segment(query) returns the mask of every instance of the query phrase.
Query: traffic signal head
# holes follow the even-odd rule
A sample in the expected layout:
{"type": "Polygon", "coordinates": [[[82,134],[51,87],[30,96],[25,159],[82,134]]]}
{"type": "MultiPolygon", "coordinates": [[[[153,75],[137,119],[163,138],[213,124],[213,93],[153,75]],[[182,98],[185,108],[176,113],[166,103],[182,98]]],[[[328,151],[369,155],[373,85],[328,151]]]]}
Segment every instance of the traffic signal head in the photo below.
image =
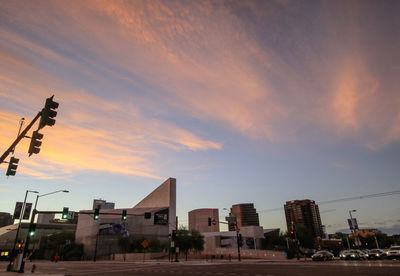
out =
{"type": "Polygon", "coordinates": [[[63,208],[62,219],[66,220],[64,219],[68,219],[69,209],[68,207],[65,207],[63,208]]]}
{"type": "Polygon", "coordinates": [[[172,239],[175,240],[176,239],[177,231],[176,230],[172,230],[172,239]]]}
{"type": "Polygon", "coordinates": [[[294,239],[295,238],[295,234],[293,230],[291,231],[290,232],[290,238],[294,239]]]}
{"type": "Polygon", "coordinates": [[[43,138],[43,134],[42,134],[37,131],[33,131],[31,139],[31,141],[28,152],[30,157],[33,154],[38,154],[40,151],[40,147],[42,143],[40,140],[43,138]]]}
{"type": "Polygon", "coordinates": [[[24,242],[25,241],[22,240],[18,241],[18,246],[17,244],[18,248],[20,248],[24,247],[24,242]]]}
{"type": "Polygon", "coordinates": [[[39,125],[39,129],[40,129],[47,125],[49,126],[53,126],[55,123],[55,118],[57,114],[58,113],[54,110],[57,109],[59,105],[58,103],[53,101],[54,94],[52,97],[51,97],[46,99],[45,107],[43,108],[41,118],[39,125]]]}
{"type": "Polygon", "coordinates": [[[28,235],[31,237],[33,237],[35,235],[36,229],[36,224],[32,223],[33,224],[30,224],[28,235]]]}
{"type": "Polygon", "coordinates": [[[208,226],[211,226],[212,221],[211,217],[208,217],[208,226]]]}
{"type": "Polygon", "coordinates": [[[123,210],[122,215],[122,220],[125,221],[127,220],[127,210],[123,210]]]}
{"type": "Polygon", "coordinates": [[[14,176],[16,173],[16,172],[18,165],[19,159],[14,157],[11,157],[9,163],[8,168],[6,172],[6,176],[10,176],[10,175],[14,176]]]}
{"type": "Polygon", "coordinates": [[[94,220],[98,220],[99,218],[99,210],[101,209],[97,208],[96,208],[94,212],[94,220]]]}

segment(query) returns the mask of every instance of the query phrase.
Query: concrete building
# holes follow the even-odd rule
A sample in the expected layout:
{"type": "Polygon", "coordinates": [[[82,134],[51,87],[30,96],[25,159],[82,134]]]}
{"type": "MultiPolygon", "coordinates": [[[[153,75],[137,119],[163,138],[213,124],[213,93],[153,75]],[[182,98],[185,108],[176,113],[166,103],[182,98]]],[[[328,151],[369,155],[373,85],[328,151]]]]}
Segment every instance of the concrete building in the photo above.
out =
{"type": "Polygon", "coordinates": [[[219,226],[219,214],[218,209],[215,209],[205,208],[203,209],[199,209],[193,210],[188,213],[189,221],[189,230],[196,230],[203,233],[206,232],[218,232],[220,231],[219,226]],[[209,218],[211,221],[211,225],[207,224],[209,223],[209,218]]]}
{"type": "Polygon", "coordinates": [[[54,213],[52,214],[38,214],[37,221],[38,224],[44,224],[49,223],[54,220],[55,215],[54,213]]]}
{"type": "Polygon", "coordinates": [[[301,200],[287,201],[284,207],[288,231],[293,231],[295,226],[301,225],[310,231],[314,237],[324,237],[324,233],[321,221],[318,205],[312,200],[304,199],[306,200],[301,200]]]}
{"type": "Polygon", "coordinates": [[[95,208],[104,209],[115,209],[115,203],[111,202],[107,202],[106,200],[100,199],[95,199],[93,202],[93,210],[97,209],[95,208]]]}
{"type": "Polygon", "coordinates": [[[156,238],[162,242],[167,242],[172,229],[175,229],[176,219],[176,179],[169,178],[152,192],[145,198],[133,207],[121,209],[100,209],[100,213],[98,221],[93,219],[93,210],[86,210],[80,211],[77,227],[76,236],[76,242],[84,245],[85,258],[92,259],[96,251],[97,258],[107,258],[113,254],[120,252],[118,245],[118,241],[121,236],[131,236],[149,239],[156,238]],[[126,221],[121,221],[123,209],[127,211],[127,217],[126,221]]]}
{"type": "Polygon", "coordinates": [[[4,212],[0,212],[0,227],[7,226],[7,225],[11,225],[13,222],[13,218],[11,214],[9,213],[4,212]]]}
{"type": "MultiPolygon", "coordinates": [[[[240,229],[245,226],[259,226],[259,218],[258,213],[257,213],[253,203],[245,203],[243,204],[237,204],[232,206],[229,216],[232,217],[236,217],[237,225],[239,229],[240,229]]],[[[235,231],[235,224],[231,222],[228,226],[230,232],[231,231],[235,231]]]]}

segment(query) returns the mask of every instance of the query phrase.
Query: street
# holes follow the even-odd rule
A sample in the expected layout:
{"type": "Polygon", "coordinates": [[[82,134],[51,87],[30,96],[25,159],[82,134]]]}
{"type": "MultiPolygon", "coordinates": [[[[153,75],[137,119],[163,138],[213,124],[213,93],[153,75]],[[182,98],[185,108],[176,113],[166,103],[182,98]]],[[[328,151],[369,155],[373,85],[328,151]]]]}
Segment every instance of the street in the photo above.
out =
{"type": "MultiPolygon", "coordinates": [[[[400,275],[400,261],[366,261],[362,262],[344,261],[320,262],[302,261],[289,261],[275,262],[255,260],[246,260],[240,263],[234,262],[219,262],[211,263],[201,260],[175,263],[161,262],[105,262],[60,262],[56,263],[50,262],[41,262],[27,263],[25,273],[27,275],[43,275],[47,274],[58,275],[152,275],[251,275],[258,276],[309,275],[330,275],[334,276],[357,275],[400,275]],[[36,263],[36,270],[34,274],[31,273],[31,266],[36,263]]],[[[15,275],[15,273],[9,272],[5,272],[6,263],[0,263],[1,270],[0,275],[15,275]]]]}

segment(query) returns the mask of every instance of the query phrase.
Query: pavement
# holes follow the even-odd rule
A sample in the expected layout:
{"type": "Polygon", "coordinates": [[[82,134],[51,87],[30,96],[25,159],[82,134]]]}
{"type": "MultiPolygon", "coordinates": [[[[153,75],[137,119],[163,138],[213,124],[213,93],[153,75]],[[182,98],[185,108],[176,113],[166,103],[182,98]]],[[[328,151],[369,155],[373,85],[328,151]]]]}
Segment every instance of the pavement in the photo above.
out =
{"type": "MultiPolygon", "coordinates": [[[[26,263],[25,268],[25,275],[50,275],[54,276],[103,275],[111,276],[124,275],[197,275],[201,276],[212,275],[233,275],[274,276],[294,275],[298,276],[307,275],[321,275],[344,276],[349,275],[353,276],[358,275],[400,275],[400,261],[341,261],[313,262],[309,260],[292,260],[272,261],[256,259],[246,259],[239,262],[233,259],[231,263],[227,260],[215,260],[211,261],[199,260],[180,261],[179,263],[164,261],[154,260],[143,262],[138,261],[134,262],[101,261],[95,262],[91,261],[81,262],[60,262],[56,263],[48,261],[37,261],[26,263]],[[32,264],[36,264],[36,269],[35,273],[31,273],[32,264]]],[[[5,270],[8,263],[0,262],[0,276],[9,275],[16,275],[16,272],[6,272],[5,270]]]]}

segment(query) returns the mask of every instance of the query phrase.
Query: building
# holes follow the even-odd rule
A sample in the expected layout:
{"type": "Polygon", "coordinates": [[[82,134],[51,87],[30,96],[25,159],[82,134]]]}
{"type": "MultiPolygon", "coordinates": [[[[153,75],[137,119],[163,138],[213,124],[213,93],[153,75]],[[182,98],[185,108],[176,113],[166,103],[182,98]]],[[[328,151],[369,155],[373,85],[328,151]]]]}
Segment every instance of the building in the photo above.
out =
{"type": "MultiPolygon", "coordinates": [[[[257,213],[253,203],[246,203],[242,204],[237,204],[232,206],[229,216],[232,217],[236,217],[236,219],[237,225],[240,230],[241,227],[248,226],[259,226],[259,218],[258,213],[257,213]]],[[[236,227],[234,223],[230,223],[229,226],[229,231],[235,231],[236,227]]]]}
{"type": "Polygon", "coordinates": [[[93,216],[94,210],[81,210],[79,214],[77,228],[75,238],[75,243],[80,243],[84,245],[84,250],[85,258],[90,259],[95,255],[99,259],[108,259],[112,254],[121,252],[118,243],[121,237],[127,237],[132,236],[136,238],[141,238],[149,240],[155,238],[165,243],[169,241],[169,235],[176,226],[176,179],[169,178],[141,201],[133,207],[120,209],[100,209],[99,219],[95,221],[93,216]],[[125,209],[127,214],[125,222],[122,219],[122,214],[125,209]]]}
{"type": "Polygon", "coordinates": [[[45,213],[47,214],[40,214],[39,212],[37,219],[37,223],[40,224],[44,224],[49,223],[54,220],[55,214],[53,213],[49,214],[45,213]]]}
{"type": "Polygon", "coordinates": [[[11,214],[9,213],[4,212],[0,212],[0,227],[7,226],[7,225],[11,225],[13,222],[13,218],[11,214]]]}
{"type": "Polygon", "coordinates": [[[324,234],[319,211],[318,205],[312,200],[304,199],[306,200],[301,200],[287,201],[284,207],[288,231],[292,231],[296,226],[301,225],[310,231],[314,237],[324,237],[324,234]]]}
{"type": "Polygon", "coordinates": [[[213,209],[205,208],[203,209],[199,209],[193,210],[188,213],[189,221],[189,230],[196,230],[203,233],[204,232],[218,232],[220,231],[219,226],[219,214],[218,209],[213,209]],[[210,226],[209,224],[210,221],[210,226]]]}
{"type": "Polygon", "coordinates": [[[106,202],[106,200],[98,199],[94,199],[93,204],[93,210],[98,209],[96,208],[103,209],[115,209],[115,203],[111,202],[106,202]]]}

